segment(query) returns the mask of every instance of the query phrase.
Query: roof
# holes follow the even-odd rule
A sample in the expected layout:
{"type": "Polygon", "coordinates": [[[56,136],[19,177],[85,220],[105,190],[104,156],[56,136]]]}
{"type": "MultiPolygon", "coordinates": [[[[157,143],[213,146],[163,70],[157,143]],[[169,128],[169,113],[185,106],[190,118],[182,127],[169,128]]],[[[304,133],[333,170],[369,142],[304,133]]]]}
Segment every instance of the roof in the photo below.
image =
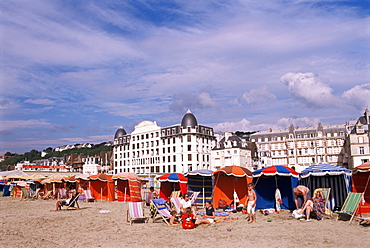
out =
{"type": "Polygon", "coordinates": [[[198,125],[197,121],[195,117],[189,109],[182,119],[181,126],[184,127],[190,127],[194,128],[198,125]]]}
{"type": "Polygon", "coordinates": [[[127,134],[123,127],[121,126],[116,132],[114,138],[115,139],[117,139],[127,134]]]}

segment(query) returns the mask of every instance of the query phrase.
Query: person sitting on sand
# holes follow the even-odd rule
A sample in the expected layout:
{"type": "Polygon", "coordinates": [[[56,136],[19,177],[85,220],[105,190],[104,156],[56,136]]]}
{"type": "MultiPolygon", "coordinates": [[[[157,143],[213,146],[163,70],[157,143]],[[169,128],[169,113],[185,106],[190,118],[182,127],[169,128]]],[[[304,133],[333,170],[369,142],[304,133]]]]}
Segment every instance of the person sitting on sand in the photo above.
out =
{"type": "Polygon", "coordinates": [[[185,229],[190,229],[194,228],[195,223],[195,219],[193,213],[192,215],[192,210],[189,206],[189,208],[186,208],[185,212],[182,216],[181,218],[182,220],[182,227],[185,229]]]}
{"type": "Polygon", "coordinates": [[[177,214],[176,210],[174,210],[170,212],[171,216],[170,221],[170,225],[173,226],[180,226],[182,225],[181,222],[180,223],[177,219],[177,214]]]}
{"type": "Polygon", "coordinates": [[[192,201],[191,201],[189,196],[188,194],[184,194],[183,199],[181,199],[180,204],[180,211],[183,213],[185,213],[185,210],[188,208],[190,208],[192,212],[193,215],[196,216],[195,208],[192,207],[192,201]]]}
{"type": "Polygon", "coordinates": [[[311,212],[314,212],[316,216],[317,220],[321,220],[322,218],[323,213],[325,213],[324,198],[321,191],[317,191],[315,194],[315,197],[307,201],[306,203],[300,212],[298,212],[302,214],[305,211],[307,221],[310,221],[311,212]]]}
{"type": "Polygon", "coordinates": [[[245,204],[247,206],[247,210],[249,218],[249,223],[256,223],[256,216],[255,209],[257,198],[256,192],[255,192],[253,183],[249,183],[248,186],[248,195],[245,204]]]}
{"type": "Polygon", "coordinates": [[[307,200],[311,198],[311,194],[309,188],[306,188],[308,187],[302,185],[298,185],[297,187],[293,189],[294,195],[294,201],[296,206],[296,210],[298,210],[301,206],[302,208],[304,207],[307,200]]]}
{"type": "Polygon", "coordinates": [[[216,216],[215,215],[215,211],[210,201],[206,201],[206,205],[205,203],[206,208],[205,215],[195,221],[196,226],[197,225],[202,224],[210,224],[214,222],[216,216]]]}

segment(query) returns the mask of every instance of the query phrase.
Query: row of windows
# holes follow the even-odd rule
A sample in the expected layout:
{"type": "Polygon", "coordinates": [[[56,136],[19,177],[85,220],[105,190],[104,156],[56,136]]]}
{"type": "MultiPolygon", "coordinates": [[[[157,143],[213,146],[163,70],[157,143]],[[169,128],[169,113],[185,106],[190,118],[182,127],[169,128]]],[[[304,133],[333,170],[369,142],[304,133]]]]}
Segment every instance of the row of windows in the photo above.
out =
{"type": "MultiPolygon", "coordinates": [[[[173,164],[175,165],[152,166],[141,167],[125,168],[115,168],[115,174],[125,172],[131,172],[139,174],[159,173],[167,173],[176,172],[177,170],[177,165],[173,164]],[[160,168],[161,169],[163,170],[161,172],[160,168]]],[[[193,166],[194,165],[191,164],[187,165],[187,168],[184,168],[184,165],[181,165],[182,171],[183,172],[187,171],[191,171],[194,169],[200,169],[204,168],[206,169],[210,169],[210,165],[199,166],[199,164],[193,167],[193,166]]]]}
{"type": "MultiPolygon", "coordinates": [[[[252,142],[256,142],[257,139],[259,141],[257,142],[262,142],[262,139],[264,142],[273,141],[285,141],[288,137],[288,136],[274,136],[269,139],[268,137],[263,138],[263,137],[256,138],[252,138],[252,142]]],[[[313,133],[297,134],[295,138],[297,139],[306,138],[322,137],[321,132],[319,132],[316,134],[313,133]]],[[[344,132],[342,131],[338,132],[340,133],[335,132],[333,133],[329,133],[331,132],[326,133],[326,137],[337,137],[339,133],[339,136],[344,136],[344,132]]],[[[293,139],[295,135],[291,134],[290,133],[289,138],[289,139],[293,139]]]]}

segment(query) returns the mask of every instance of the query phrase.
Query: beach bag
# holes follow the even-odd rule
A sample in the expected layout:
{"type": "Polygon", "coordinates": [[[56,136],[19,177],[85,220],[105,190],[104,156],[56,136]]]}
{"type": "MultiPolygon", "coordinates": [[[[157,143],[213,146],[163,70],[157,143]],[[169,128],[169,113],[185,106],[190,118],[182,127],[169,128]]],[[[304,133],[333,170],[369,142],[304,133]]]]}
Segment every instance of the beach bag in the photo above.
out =
{"type": "Polygon", "coordinates": [[[292,214],[293,217],[297,219],[304,217],[303,216],[303,214],[299,212],[303,211],[300,209],[298,210],[294,210],[292,214]]]}
{"type": "Polygon", "coordinates": [[[182,218],[182,227],[185,229],[190,229],[194,228],[194,218],[193,214],[188,215],[190,214],[185,213],[181,218],[182,218]]]}

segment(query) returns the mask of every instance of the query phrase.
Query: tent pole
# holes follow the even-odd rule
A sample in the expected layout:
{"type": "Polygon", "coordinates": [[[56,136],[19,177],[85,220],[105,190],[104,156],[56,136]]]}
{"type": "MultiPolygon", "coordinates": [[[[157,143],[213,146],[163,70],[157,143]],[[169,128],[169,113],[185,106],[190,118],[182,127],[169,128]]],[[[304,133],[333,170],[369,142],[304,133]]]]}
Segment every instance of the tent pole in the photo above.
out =
{"type": "Polygon", "coordinates": [[[125,187],[124,194],[124,202],[126,202],[126,199],[127,187],[125,187]]]}

